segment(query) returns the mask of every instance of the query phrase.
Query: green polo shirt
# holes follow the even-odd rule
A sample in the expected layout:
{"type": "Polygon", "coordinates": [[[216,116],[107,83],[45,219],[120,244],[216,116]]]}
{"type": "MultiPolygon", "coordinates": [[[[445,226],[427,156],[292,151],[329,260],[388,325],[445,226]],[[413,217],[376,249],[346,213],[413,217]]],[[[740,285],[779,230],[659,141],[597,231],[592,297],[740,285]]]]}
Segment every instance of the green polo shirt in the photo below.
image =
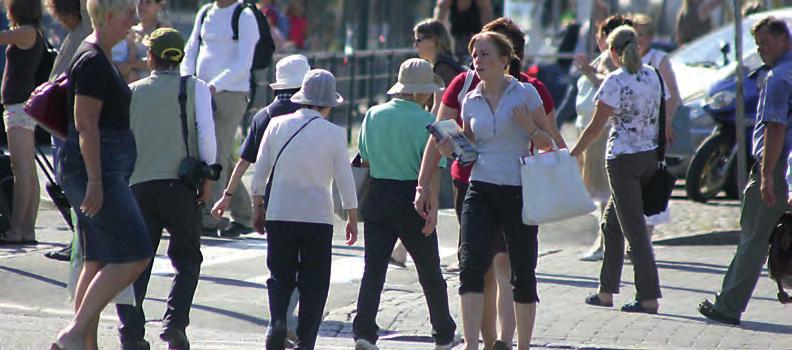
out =
{"type": "MultiPolygon", "coordinates": [[[[395,98],[388,102],[372,107],[367,112],[361,128],[358,146],[361,157],[369,163],[370,175],[377,179],[406,180],[417,180],[423,154],[429,135],[426,125],[435,121],[434,116],[413,102],[395,98]]],[[[445,167],[446,160],[442,158],[439,163],[439,167],[445,167]]]]}

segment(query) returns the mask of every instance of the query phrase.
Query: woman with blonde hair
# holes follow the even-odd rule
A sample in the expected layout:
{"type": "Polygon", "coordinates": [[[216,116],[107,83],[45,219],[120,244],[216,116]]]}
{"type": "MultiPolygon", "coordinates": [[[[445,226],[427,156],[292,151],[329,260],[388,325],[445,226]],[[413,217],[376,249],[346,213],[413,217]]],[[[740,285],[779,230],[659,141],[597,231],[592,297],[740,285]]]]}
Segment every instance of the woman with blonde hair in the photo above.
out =
{"type": "MultiPolygon", "coordinates": [[[[608,36],[609,55],[612,61],[618,68],[609,74],[602,83],[595,97],[596,103],[594,116],[571,151],[572,156],[578,156],[590,146],[600,136],[609,118],[612,124],[607,142],[606,165],[612,195],[606,207],[601,227],[605,246],[598,293],[590,295],[584,302],[591,305],[609,307],[613,306],[613,294],[618,294],[624,258],[625,237],[632,248],[631,260],[634,264],[636,293],[635,300],[622,306],[621,311],[656,314],[659,307],[658,300],[661,296],[659,278],[651,242],[647,234],[642,202],[641,190],[655,172],[658,165],[659,132],[658,127],[662,96],[669,100],[670,96],[655,69],[642,63],[638,47],[638,36],[630,26],[620,26],[608,36]]],[[[671,127],[669,122],[666,127],[666,135],[671,127]]]]}
{"type": "Polygon", "coordinates": [[[111,48],[125,37],[136,20],[136,0],[88,0],[87,8],[94,31],[79,47],[67,72],[70,82],[67,95],[69,109],[68,136],[59,154],[59,180],[70,203],[77,208],[78,224],[81,228],[81,243],[83,247],[84,264],[75,292],[75,315],[70,324],[59,332],[52,349],[80,350],[97,348],[97,330],[100,313],[121,290],[131,284],[147,266],[154,254],[140,210],[129,186],[129,179],[136,160],[135,142],[129,127],[131,93],[126,83],[112,64],[110,57],[111,48]]]}

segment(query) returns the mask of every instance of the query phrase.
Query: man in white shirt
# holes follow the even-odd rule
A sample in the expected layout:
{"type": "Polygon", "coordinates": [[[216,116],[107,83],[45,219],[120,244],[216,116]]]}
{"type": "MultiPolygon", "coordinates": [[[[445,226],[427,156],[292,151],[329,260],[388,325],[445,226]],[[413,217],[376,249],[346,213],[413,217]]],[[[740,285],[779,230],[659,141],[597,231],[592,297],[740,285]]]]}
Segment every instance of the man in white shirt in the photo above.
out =
{"type": "MultiPolygon", "coordinates": [[[[217,162],[223,166],[221,177],[212,192],[211,203],[220,198],[234,164],[233,157],[233,147],[237,128],[245,112],[249,90],[250,70],[259,36],[258,26],[254,14],[250,8],[243,9],[239,18],[238,40],[233,40],[232,19],[235,9],[243,3],[239,0],[217,0],[202,8],[197,15],[192,33],[185,47],[185,58],[181,65],[181,75],[194,75],[207,82],[214,93],[216,108],[214,115],[215,131],[217,142],[217,162]]],[[[204,233],[213,236],[219,234],[227,236],[235,236],[252,231],[251,226],[252,215],[250,198],[243,184],[237,195],[233,197],[229,208],[233,221],[230,227],[223,227],[222,221],[215,219],[211,216],[209,207],[204,207],[202,212],[204,233]],[[220,233],[215,230],[225,230],[220,233]]]]}

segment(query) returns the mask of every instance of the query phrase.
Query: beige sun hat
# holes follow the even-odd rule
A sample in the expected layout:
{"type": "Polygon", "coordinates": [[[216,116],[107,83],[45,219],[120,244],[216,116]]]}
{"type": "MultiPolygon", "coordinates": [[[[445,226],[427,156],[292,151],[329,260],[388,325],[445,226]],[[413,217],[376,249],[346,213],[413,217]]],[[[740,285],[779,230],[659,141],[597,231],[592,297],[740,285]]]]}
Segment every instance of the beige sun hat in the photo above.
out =
{"type": "Polygon", "coordinates": [[[343,97],[336,92],[336,80],[333,74],[327,70],[319,69],[313,69],[306,73],[300,90],[292,96],[290,100],[295,103],[303,105],[309,105],[323,107],[332,107],[336,106],[344,101],[343,97]]]}
{"type": "Polygon", "coordinates": [[[285,57],[279,60],[276,64],[276,81],[270,84],[270,87],[275,90],[300,88],[302,82],[305,75],[310,69],[308,59],[302,55],[297,54],[285,57]]]}
{"type": "Polygon", "coordinates": [[[400,67],[397,82],[386,93],[390,95],[404,93],[408,94],[413,93],[433,93],[441,91],[445,88],[445,84],[441,78],[434,73],[431,63],[423,59],[417,58],[412,58],[403,62],[400,67]]]}

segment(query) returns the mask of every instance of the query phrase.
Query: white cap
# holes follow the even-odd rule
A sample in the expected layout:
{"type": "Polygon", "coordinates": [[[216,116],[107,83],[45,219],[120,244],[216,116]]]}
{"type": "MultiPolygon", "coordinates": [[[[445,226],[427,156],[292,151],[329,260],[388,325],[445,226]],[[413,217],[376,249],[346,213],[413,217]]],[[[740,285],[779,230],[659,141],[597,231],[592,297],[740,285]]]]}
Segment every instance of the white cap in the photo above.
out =
{"type": "Polygon", "coordinates": [[[310,68],[307,57],[300,55],[290,55],[279,60],[276,65],[276,81],[270,84],[271,88],[276,90],[300,88],[303,78],[310,68]]]}
{"type": "Polygon", "coordinates": [[[314,69],[307,72],[301,86],[301,89],[291,97],[291,101],[298,104],[322,107],[332,107],[336,106],[344,101],[343,97],[336,92],[336,80],[333,74],[327,70],[319,69],[314,69]]]}

